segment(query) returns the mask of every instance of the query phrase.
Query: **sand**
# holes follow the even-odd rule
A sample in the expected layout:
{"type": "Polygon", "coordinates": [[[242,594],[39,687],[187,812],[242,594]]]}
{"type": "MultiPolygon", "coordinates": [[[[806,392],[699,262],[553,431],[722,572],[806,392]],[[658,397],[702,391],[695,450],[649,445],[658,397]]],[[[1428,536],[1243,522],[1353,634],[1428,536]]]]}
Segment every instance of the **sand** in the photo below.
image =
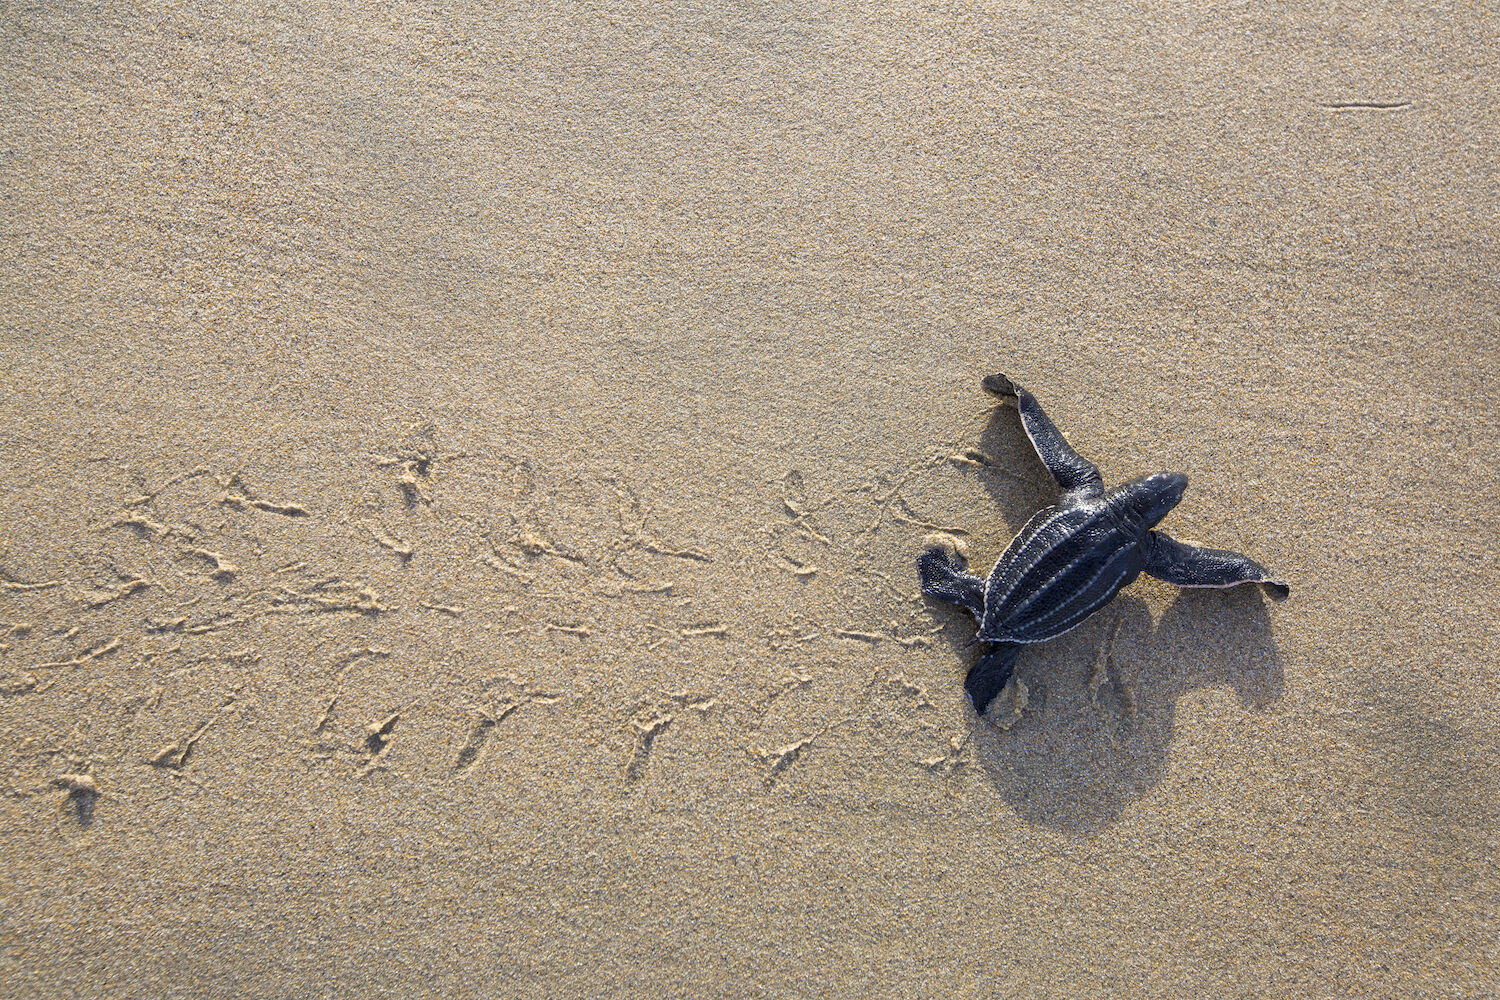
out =
{"type": "Polygon", "coordinates": [[[7,7],[0,15],[0,353],[0,994],[21,997],[420,996],[1479,997],[1500,975],[1497,386],[1497,17],[1479,5],[1303,4],[1161,11],[1159,5],[940,7],[290,5],[206,16],[190,6],[7,7]],[[1193,481],[1168,530],[1253,554],[1292,584],[1284,604],[1249,590],[1187,593],[1144,579],[1076,632],[1024,653],[1005,726],[977,722],[961,697],[973,623],[918,594],[911,560],[929,531],[958,534],[982,570],[1054,491],[1015,423],[977,384],[998,369],[1028,385],[1108,481],[1173,468],[1193,481]]]}

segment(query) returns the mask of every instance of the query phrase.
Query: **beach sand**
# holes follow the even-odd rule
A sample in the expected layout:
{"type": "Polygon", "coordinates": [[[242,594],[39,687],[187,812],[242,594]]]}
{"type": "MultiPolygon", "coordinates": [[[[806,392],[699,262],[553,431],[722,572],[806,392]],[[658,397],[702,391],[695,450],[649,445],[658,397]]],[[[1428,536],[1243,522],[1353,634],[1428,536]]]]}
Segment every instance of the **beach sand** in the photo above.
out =
{"type": "Polygon", "coordinates": [[[500,8],[294,5],[224,14],[109,3],[0,12],[0,227],[0,992],[8,996],[1475,997],[1494,986],[1500,954],[1500,660],[1497,17],[1478,6],[1292,5],[1162,13],[1157,5],[843,8],[785,5],[500,8]],[[981,572],[1054,490],[1014,419],[978,386],[994,370],[1025,383],[1109,483],[1163,468],[1192,478],[1168,531],[1253,555],[1291,583],[1289,601],[1139,581],[1079,630],[1024,652],[1003,726],[977,721],[962,697],[974,623],[918,595],[912,560],[929,531],[962,536],[981,572]]]}

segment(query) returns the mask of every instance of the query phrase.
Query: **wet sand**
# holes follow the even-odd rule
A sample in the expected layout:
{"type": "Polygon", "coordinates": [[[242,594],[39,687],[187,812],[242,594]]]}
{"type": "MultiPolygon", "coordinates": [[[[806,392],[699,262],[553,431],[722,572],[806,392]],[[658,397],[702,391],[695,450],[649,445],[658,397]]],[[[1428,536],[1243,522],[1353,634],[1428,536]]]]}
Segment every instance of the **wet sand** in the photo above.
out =
{"type": "Polygon", "coordinates": [[[1478,996],[1497,978],[1500,812],[1497,299],[1496,17],[1476,7],[1366,12],[1363,4],[1165,15],[1146,5],[1099,15],[1046,5],[839,12],[809,6],[572,8],[513,13],[297,7],[204,19],[190,10],[11,8],[0,16],[6,99],[0,103],[0,443],[0,993],[13,996],[1478,996]],[[1053,490],[1015,421],[977,383],[995,369],[1017,377],[1111,482],[1162,468],[1187,472],[1192,486],[1165,526],[1177,536],[1246,551],[1287,577],[1293,596],[1275,605],[1251,590],[1187,593],[1144,579],[1084,626],[1021,657],[1026,704],[1001,727],[976,721],[961,697],[973,623],[918,594],[911,561],[929,531],[959,534],[982,571],[1053,490]]]}

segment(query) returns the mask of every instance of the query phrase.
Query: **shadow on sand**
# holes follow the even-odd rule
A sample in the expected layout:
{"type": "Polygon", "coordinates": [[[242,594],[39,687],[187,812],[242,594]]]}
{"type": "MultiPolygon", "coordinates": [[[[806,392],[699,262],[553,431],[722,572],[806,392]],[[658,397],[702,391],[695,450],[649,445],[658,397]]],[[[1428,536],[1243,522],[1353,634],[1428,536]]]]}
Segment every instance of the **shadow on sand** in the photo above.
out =
{"type": "MultiPolygon", "coordinates": [[[[1027,708],[1008,730],[969,714],[970,740],[980,769],[1025,820],[1064,831],[1092,833],[1117,820],[1124,809],[1159,781],[1169,750],[1178,698],[1197,688],[1229,685],[1248,709],[1262,708],[1280,699],[1283,685],[1283,669],[1272,642],[1265,600],[1255,586],[1226,590],[1184,590],[1154,625],[1143,601],[1124,593],[1082,627],[1054,641],[1024,648],[1015,674],[1028,688],[1027,708]]],[[[945,629],[967,665],[978,655],[969,637],[945,629]]]]}

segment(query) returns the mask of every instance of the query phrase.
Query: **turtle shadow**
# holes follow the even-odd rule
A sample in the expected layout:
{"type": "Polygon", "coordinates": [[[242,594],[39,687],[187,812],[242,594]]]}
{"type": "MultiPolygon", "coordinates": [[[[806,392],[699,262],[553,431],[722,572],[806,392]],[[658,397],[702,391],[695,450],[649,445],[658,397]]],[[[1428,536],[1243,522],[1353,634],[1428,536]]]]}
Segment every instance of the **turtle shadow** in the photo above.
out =
{"type": "Polygon", "coordinates": [[[969,714],[970,736],[980,770],[1026,821],[1070,833],[1090,834],[1109,826],[1160,781],[1168,760],[1178,699],[1197,688],[1229,685],[1248,709],[1261,709],[1281,698],[1284,672],[1271,638],[1269,618],[1259,588],[1245,587],[1224,591],[1183,590],[1155,623],[1140,598],[1125,594],[1083,627],[1052,642],[1024,649],[1016,673],[1029,690],[1026,707],[1008,730],[969,714]]]}
{"type": "Polygon", "coordinates": [[[982,486],[1002,510],[1021,510],[1038,511],[1057,502],[1060,493],[1022,426],[1014,408],[997,402],[991,410],[978,441],[979,460],[984,463],[979,478],[982,486]]]}

